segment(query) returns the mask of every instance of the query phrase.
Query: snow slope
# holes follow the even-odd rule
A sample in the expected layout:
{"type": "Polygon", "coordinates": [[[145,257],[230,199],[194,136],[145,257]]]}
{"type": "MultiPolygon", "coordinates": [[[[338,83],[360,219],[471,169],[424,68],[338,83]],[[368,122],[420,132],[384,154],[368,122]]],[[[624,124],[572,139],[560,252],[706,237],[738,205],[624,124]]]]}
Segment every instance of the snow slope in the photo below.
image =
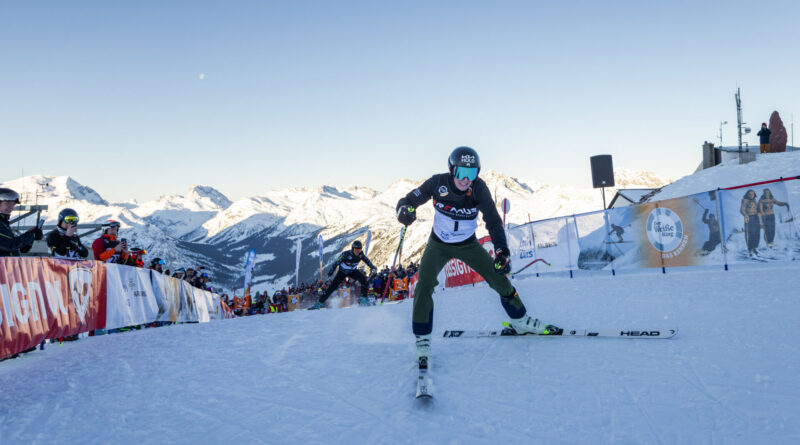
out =
{"type": "Polygon", "coordinates": [[[187,324],[86,339],[0,363],[0,443],[258,443],[367,443],[374,444],[419,443],[667,443],[799,443],[800,341],[795,332],[800,305],[796,290],[798,264],[779,266],[750,266],[729,271],[700,269],[585,278],[534,278],[514,282],[531,312],[564,327],[622,327],[632,329],[679,326],[681,332],[671,340],[555,338],[441,339],[445,328],[497,328],[505,318],[496,295],[483,287],[437,292],[432,352],[435,399],[427,405],[414,399],[415,371],[410,302],[369,308],[293,312],[199,324],[187,324]]]}

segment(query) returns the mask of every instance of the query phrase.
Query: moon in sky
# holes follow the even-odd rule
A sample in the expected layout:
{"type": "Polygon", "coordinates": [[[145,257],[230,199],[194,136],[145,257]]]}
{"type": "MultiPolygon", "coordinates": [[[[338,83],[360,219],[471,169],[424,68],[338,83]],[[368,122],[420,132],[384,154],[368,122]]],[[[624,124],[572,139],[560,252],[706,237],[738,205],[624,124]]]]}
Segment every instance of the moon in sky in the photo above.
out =
{"type": "Polygon", "coordinates": [[[204,80],[205,76],[205,74],[204,73],[200,73],[198,77],[199,77],[199,80],[204,80]]]}

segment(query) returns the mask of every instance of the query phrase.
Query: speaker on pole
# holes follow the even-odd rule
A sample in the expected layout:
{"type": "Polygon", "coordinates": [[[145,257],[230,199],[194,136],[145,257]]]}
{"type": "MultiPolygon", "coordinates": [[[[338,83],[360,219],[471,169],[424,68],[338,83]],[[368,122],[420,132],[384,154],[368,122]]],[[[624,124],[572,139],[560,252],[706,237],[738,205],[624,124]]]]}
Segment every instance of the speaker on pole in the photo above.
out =
{"type": "Polygon", "coordinates": [[[593,188],[611,187],[615,186],[613,169],[612,156],[610,155],[597,155],[590,158],[593,188]]]}
{"type": "Polygon", "coordinates": [[[605,192],[605,187],[612,187],[615,185],[614,180],[613,165],[611,155],[598,155],[590,157],[592,176],[593,188],[602,188],[603,208],[606,209],[605,192]]]}

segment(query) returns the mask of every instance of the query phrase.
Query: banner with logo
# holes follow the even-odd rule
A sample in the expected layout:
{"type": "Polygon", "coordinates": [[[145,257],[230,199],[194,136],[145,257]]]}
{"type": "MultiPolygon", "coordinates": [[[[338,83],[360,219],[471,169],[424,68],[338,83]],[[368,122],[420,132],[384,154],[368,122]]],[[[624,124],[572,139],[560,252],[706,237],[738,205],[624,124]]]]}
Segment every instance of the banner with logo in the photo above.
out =
{"type": "Polygon", "coordinates": [[[221,306],[219,303],[219,296],[203,289],[194,288],[192,289],[193,299],[196,305],[198,317],[198,321],[202,323],[212,320],[217,320],[222,319],[221,306]]]}
{"type": "MultiPolygon", "coordinates": [[[[452,259],[446,263],[444,268],[445,282],[445,287],[449,288],[478,283],[484,281],[482,277],[465,263],[457,259],[452,259]]],[[[489,253],[493,257],[494,255],[494,247],[489,236],[485,236],[478,241],[489,253]]]]}
{"type": "Polygon", "coordinates": [[[301,296],[298,294],[291,294],[293,295],[288,295],[287,302],[288,311],[292,311],[301,309],[300,308],[300,302],[301,296]]]}
{"type": "Polygon", "coordinates": [[[0,357],[5,357],[38,345],[43,339],[74,335],[105,327],[105,296],[106,292],[105,269],[100,262],[33,258],[0,258],[0,335],[0,357]]]}
{"type": "Polygon", "coordinates": [[[156,320],[159,314],[159,306],[150,277],[150,270],[110,263],[105,265],[107,289],[106,329],[114,329],[122,327],[148,323],[156,320]]]}

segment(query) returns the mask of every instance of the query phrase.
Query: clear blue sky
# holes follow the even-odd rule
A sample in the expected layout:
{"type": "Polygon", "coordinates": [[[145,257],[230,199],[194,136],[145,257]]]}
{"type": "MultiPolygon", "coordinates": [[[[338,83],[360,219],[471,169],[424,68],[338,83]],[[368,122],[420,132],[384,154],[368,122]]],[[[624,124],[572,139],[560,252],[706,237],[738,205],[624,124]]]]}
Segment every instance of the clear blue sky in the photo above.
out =
{"type": "Polygon", "coordinates": [[[792,112],[800,123],[800,2],[599,1],[395,1],[184,1],[2,1],[0,11],[0,182],[28,174],[69,175],[111,200],[152,199],[163,193],[182,193],[193,183],[213,186],[234,199],[275,188],[362,185],[381,189],[400,177],[422,178],[445,169],[447,154],[457,145],[471,145],[479,151],[484,167],[539,182],[590,186],[589,155],[611,153],[616,166],[649,170],[675,178],[691,172],[700,161],[703,140],[716,141],[720,120],[729,120],[723,135],[726,146],[735,142],[735,89],[742,87],[745,120],[755,129],[777,109],[789,129],[792,112]]]}

